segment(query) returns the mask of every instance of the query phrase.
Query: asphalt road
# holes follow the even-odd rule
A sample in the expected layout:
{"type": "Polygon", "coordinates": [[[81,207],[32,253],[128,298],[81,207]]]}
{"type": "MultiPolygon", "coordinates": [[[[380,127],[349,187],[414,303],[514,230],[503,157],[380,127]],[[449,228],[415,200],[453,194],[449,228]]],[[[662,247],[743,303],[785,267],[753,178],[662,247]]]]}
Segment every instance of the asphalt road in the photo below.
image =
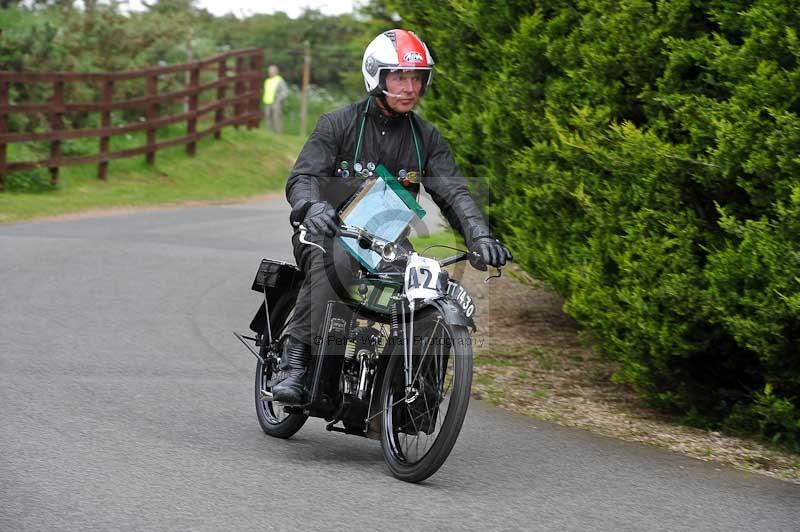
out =
{"type": "Polygon", "coordinates": [[[325,432],[323,421],[311,420],[291,441],[274,440],[262,434],[255,417],[252,393],[254,359],[230,332],[245,329],[260,300],[249,288],[261,256],[290,260],[286,209],[282,200],[245,205],[153,210],[107,216],[0,226],[0,518],[0,532],[57,531],[419,530],[642,531],[800,531],[800,487],[635,444],[625,443],[508,414],[473,400],[461,437],[441,471],[421,485],[410,485],[395,480],[384,466],[379,442],[325,432]]]}

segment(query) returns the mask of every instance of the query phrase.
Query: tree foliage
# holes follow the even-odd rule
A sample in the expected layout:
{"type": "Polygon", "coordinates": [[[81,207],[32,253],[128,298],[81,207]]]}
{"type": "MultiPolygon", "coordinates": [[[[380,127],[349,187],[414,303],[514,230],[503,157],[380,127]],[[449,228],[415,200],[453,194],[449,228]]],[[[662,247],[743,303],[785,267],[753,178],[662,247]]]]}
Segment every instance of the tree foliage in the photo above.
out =
{"type": "Polygon", "coordinates": [[[800,164],[800,39],[800,6],[796,1],[758,0],[582,0],[578,1],[398,0],[389,3],[434,46],[437,63],[435,83],[426,108],[450,138],[462,168],[474,176],[492,220],[526,269],[550,282],[566,299],[566,310],[599,337],[603,351],[623,363],[618,379],[636,386],[657,405],[683,412],[695,421],[748,430],[800,443],[797,407],[800,396],[800,164]]]}
{"type": "Polygon", "coordinates": [[[16,71],[115,71],[139,68],[166,63],[171,64],[204,57],[235,48],[256,47],[264,49],[267,64],[277,64],[289,83],[299,84],[302,78],[304,42],[310,42],[312,83],[334,90],[361,91],[360,63],[367,32],[376,23],[376,19],[357,20],[353,15],[325,16],[315,10],[307,10],[295,20],[280,12],[268,15],[253,15],[243,19],[232,16],[215,17],[197,5],[196,0],[155,0],[146,3],[146,11],[122,12],[119,2],[83,2],[42,0],[28,3],[5,2],[0,9],[0,69],[16,71]]]}

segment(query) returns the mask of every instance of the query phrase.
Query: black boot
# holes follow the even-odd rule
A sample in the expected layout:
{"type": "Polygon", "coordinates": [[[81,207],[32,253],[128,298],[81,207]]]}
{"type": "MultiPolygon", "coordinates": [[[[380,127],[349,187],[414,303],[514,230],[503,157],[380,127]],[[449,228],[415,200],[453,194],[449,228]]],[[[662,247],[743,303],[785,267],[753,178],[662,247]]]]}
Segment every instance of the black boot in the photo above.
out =
{"type": "Polygon", "coordinates": [[[281,372],[279,376],[282,380],[272,387],[273,401],[289,404],[302,404],[305,389],[303,381],[310,356],[310,347],[291,336],[287,336],[284,340],[281,361],[279,368],[281,372]]]}

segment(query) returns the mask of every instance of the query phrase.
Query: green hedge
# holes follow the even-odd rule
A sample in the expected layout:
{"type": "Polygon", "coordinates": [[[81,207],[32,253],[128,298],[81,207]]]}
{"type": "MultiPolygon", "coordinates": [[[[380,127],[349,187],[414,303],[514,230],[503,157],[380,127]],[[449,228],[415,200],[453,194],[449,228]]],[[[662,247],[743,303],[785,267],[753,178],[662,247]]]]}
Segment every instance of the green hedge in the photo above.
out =
{"type": "Polygon", "coordinates": [[[623,364],[617,379],[633,385],[656,405],[686,414],[687,421],[754,433],[800,445],[800,250],[798,246],[800,231],[800,2],[772,0],[580,1],[451,0],[438,3],[411,0],[388,2],[431,44],[438,64],[433,88],[424,109],[449,138],[464,172],[480,177],[474,183],[495,226],[527,269],[547,281],[566,298],[566,311],[595,333],[603,351],[623,364]]]}

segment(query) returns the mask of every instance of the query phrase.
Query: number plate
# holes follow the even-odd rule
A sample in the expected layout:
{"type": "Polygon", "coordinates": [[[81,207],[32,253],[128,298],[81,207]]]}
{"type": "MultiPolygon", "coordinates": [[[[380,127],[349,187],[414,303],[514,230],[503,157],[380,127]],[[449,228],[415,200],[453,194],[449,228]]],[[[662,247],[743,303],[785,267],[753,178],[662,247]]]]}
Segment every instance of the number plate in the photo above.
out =
{"type": "Polygon", "coordinates": [[[465,316],[469,318],[473,316],[475,311],[475,306],[471,297],[468,293],[465,287],[455,280],[450,278],[447,292],[462,308],[464,310],[465,316]]]}
{"type": "Polygon", "coordinates": [[[441,270],[440,264],[435,260],[420,256],[414,253],[410,257],[407,264],[405,274],[405,286],[407,299],[412,302],[416,299],[432,299],[443,295],[439,282],[441,270]]]}

